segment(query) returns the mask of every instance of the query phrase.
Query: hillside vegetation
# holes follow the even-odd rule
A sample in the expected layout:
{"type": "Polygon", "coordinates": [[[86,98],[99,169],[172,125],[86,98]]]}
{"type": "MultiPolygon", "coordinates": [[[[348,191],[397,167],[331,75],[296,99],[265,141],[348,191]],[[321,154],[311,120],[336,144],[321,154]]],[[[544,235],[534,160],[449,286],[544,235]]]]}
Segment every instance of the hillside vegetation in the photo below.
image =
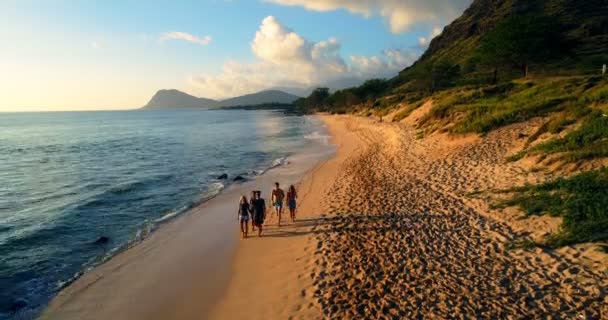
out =
{"type": "MultiPolygon", "coordinates": [[[[308,97],[299,99],[294,103],[304,112],[352,113],[367,116],[382,117],[390,113],[393,121],[401,121],[428,101],[432,101],[432,108],[418,121],[417,128],[420,138],[438,131],[454,135],[467,134],[484,135],[500,127],[537,118],[544,122],[527,140],[525,147],[515,154],[509,156],[508,161],[518,161],[526,157],[536,157],[538,164],[562,163],[578,165],[588,161],[599,161],[608,158],[608,76],[602,74],[602,65],[608,63],[608,2],[603,0],[576,1],[572,0],[500,1],[476,0],[464,14],[443,30],[417,62],[392,79],[372,79],[360,86],[330,93],[327,88],[318,88],[308,97]]],[[[604,209],[608,203],[606,169],[599,169],[537,185],[505,190],[513,198],[502,202],[500,206],[519,206],[528,214],[550,214],[564,217],[562,231],[546,240],[548,244],[560,245],[590,241],[608,240],[608,212],[604,209]]]]}
{"type": "Polygon", "coordinates": [[[595,171],[585,172],[569,178],[558,178],[557,180],[537,185],[520,187],[504,191],[514,193],[513,197],[498,204],[499,207],[518,206],[522,208],[527,215],[537,215],[546,214],[563,217],[563,223],[560,232],[552,235],[546,240],[548,244],[557,246],[608,239],[608,215],[606,211],[608,203],[608,168],[595,171]]]}

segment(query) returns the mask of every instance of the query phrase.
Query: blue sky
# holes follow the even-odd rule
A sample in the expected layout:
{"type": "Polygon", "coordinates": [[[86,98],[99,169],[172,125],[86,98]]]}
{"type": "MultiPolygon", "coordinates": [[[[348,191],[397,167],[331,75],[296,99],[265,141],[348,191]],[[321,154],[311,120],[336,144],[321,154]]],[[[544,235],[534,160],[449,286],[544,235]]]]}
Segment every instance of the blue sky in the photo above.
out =
{"type": "Polygon", "coordinates": [[[392,76],[412,62],[423,50],[429,39],[461,12],[470,1],[426,0],[405,4],[397,0],[380,1],[352,0],[269,0],[265,1],[243,0],[224,1],[220,0],[177,1],[93,0],[3,0],[0,4],[0,73],[0,111],[14,111],[136,108],[144,104],[157,89],[176,88],[198,96],[221,98],[253,92],[272,87],[306,88],[320,84],[338,87],[347,80],[392,76]]]}

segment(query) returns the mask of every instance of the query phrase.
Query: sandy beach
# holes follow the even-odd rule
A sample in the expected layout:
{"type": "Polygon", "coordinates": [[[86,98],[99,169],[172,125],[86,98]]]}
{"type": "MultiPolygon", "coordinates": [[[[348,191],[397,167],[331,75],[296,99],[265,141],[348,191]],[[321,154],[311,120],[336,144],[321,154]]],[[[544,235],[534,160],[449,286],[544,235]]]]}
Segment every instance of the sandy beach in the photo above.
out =
{"type": "Polygon", "coordinates": [[[296,183],[320,161],[331,156],[335,148],[322,142],[327,139],[323,132],[319,132],[319,141],[311,143],[299,152],[288,157],[285,164],[272,169],[252,180],[232,185],[214,198],[205,202],[162,226],[142,242],[120,253],[108,261],[86,273],[61,291],[51,302],[42,314],[41,319],[206,319],[215,304],[223,295],[233,276],[231,269],[237,250],[244,241],[239,243],[237,212],[238,199],[243,194],[249,196],[251,190],[261,190],[269,203],[270,191],[277,180],[287,185],[296,183]]]}
{"type": "MultiPolygon", "coordinates": [[[[288,183],[298,182],[299,208],[296,222],[277,227],[277,219],[269,215],[263,237],[254,236],[239,242],[235,217],[218,218],[221,214],[193,214],[180,218],[140,245],[84,276],[54,299],[42,319],[266,319],[371,318],[385,319],[444,318],[524,319],[529,318],[607,319],[608,315],[608,259],[592,244],[559,249],[535,248],[528,250],[512,248],[513,243],[524,240],[535,240],[558,229],[560,221],[554,218],[540,217],[522,219],[516,209],[491,210],[489,197],[469,194],[549,179],[546,174],[529,170],[516,164],[506,164],[504,158],[523,143],[517,134],[534,131],[535,121],[504,127],[483,138],[474,136],[454,138],[439,134],[418,140],[412,125],[426,108],[422,107],[401,123],[381,123],[372,119],[349,116],[322,116],[331,133],[337,153],[312,168],[293,173],[288,165],[282,175],[288,183]],[[230,236],[211,231],[233,228],[230,236]]],[[[238,191],[217,197],[231,203],[238,191]]],[[[258,181],[266,187],[277,176],[258,181]]],[[[233,210],[215,206],[212,211],[233,210]]],[[[209,211],[204,205],[195,210],[209,211]]]]}
{"type": "Polygon", "coordinates": [[[238,248],[228,291],[211,313],[213,319],[279,319],[356,318],[402,319],[421,318],[556,318],[605,319],[608,315],[606,256],[590,245],[557,249],[509,249],[511,244],[526,239],[534,239],[556,230],[559,220],[544,217],[521,220],[516,210],[491,211],[487,199],[467,197],[471,191],[488,190],[549,178],[505,162],[504,157],[522,141],[516,137],[519,132],[534,130],[534,123],[509,126],[483,139],[476,137],[452,138],[440,135],[419,140],[411,126],[427,105],[400,124],[382,123],[369,119],[350,116],[325,116],[337,148],[336,156],[320,165],[304,179],[300,186],[301,206],[296,224],[278,229],[269,221],[270,228],[266,237],[242,242],[238,248]]]}

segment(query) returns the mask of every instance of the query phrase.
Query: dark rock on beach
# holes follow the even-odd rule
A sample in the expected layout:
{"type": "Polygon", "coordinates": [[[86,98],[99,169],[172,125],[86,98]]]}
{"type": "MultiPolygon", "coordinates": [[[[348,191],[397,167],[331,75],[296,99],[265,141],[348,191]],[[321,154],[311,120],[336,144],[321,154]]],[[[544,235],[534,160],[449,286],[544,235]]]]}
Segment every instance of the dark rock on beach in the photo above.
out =
{"type": "Polygon", "coordinates": [[[243,176],[239,175],[237,176],[232,180],[235,181],[242,181],[246,180],[243,176]]]}
{"type": "Polygon", "coordinates": [[[98,238],[93,244],[104,244],[108,243],[110,239],[108,238],[110,237],[102,236],[98,238]]]}
{"type": "Polygon", "coordinates": [[[227,179],[228,177],[228,175],[224,173],[217,177],[217,179],[221,180],[223,179],[227,179]]]}

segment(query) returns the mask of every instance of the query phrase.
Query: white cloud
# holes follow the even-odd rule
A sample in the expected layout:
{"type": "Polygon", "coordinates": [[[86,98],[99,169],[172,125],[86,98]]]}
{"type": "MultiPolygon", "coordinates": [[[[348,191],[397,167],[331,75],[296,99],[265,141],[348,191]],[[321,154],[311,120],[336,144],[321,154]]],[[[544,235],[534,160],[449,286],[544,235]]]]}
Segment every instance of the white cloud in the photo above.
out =
{"type": "Polygon", "coordinates": [[[274,87],[307,87],[341,81],[354,78],[362,80],[377,77],[390,77],[395,75],[414,61],[418,54],[414,52],[403,50],[385,50],[378,56],[367,57],[361,56],[351,56],[348,64],[340,55],[341,45],[338,39],[332,38],[318,42],[311,42],[284,25],[273,16],[269,16],[263,20],[251,43],[251,49],[257,59],[252,63],[245,64],[234,61],[227,62],[220,73],[215,75],[205,74],[192,78],[192,84],[197,94],[212,98],[222,98],[244,94],[274,87]]]}
{"type": "Polygon", "coordinates": [[[190,42],[201,45],[208,45],[212,40],[211,36],[207,35],[201,38],[191,34],[183,32],[167,32],[163,33],[159,36],[160,41],[171,40],[182,40],[190,42]]]}
{"type": "Polygon", "coordinates": [[[309,10],[322,11],[328,11],[340,9],[344,9],[352,13],[361,15],[365,17],[369,17],[373,15],[381,15],[387,22],[392,33],[398,33],[406,31],[413,25],[420,22],[445,25],[460,15],[465,8],[473,1],[471,0],[264,0],[264,1],[283,5],[294,6],[301,6],[309,10]]]}
{"type": "Polygon", "coordinates": [[[398,66],[406,67],[414,63],[418,57],[419,54],[411,50],[391,49],[382,51],[384,52],[382,53],[391,59],[389,60],[398,66]]]}
{"type": "Polygon", "coordinates": [[[434,38],[442,33],[442,28],[440,27],[434,27],[430,35],[427,37],[419,37],[418,40],[419,44],[421,47],[425,47],[428,46],[432,39],[434,39],[434,38]]]}
{"type": "Polygon", "coordinates": [[[96,41],[91,41],[93,42],[89,42],[91,43],[89,44],[91,48],[96,49],[97,49],[101,48],[101,44],[100,43],[96,41]]]}
{"type": "Polygon", "coordinates": [[[273,16],[268,16],[262,22],[251,44],[252,52],[260,58],[265,60],[277,63],[290,62],[294,62],[298,63],[307,61],[311,58],[310,54],[311,44],[302,37],[284,26],[273,16]]]}

